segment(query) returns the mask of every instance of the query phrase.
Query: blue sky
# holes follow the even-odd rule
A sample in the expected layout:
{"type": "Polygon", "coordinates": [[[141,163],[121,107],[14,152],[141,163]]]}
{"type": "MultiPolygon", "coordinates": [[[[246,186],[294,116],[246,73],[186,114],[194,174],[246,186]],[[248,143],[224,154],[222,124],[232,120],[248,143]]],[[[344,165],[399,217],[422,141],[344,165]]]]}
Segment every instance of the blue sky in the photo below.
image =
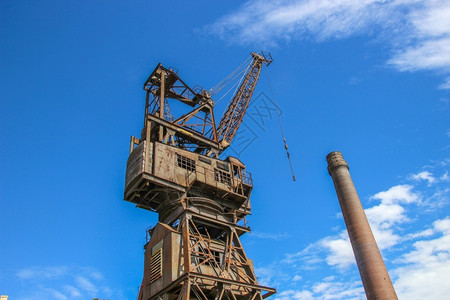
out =
{"type": "Polygon", "coordinates": [[[326,169],[325,155],[334,150],[340,150],[350,165],[350,171],[400,299],[444,299],[450,292],[450,174],[450,4],[444,0],[334,1],[321,0],[196,2],[104,1],[5,1],[0,3],[1,148],[0,169],[0,293],[15,299],[87,299],[95,297],[114,299],[135,299],[142,276],[145,229],[157,221],[157,216],[122,200],[125,168],[130,135],[139,135],[142,123],[144,100],[143,83],[158,62],[177,68],[184,81],[193,86],[213,87],[245,60],[251,51],[269,50],[275,60],[267,69],[281,115],[297,179],[293,183],[273,107],[266,75],[262,75],[247,117],[231,151],[243,161],[253,176],[255,186],[252,198],[251,233],[241,237],[248,255],[253,260],[260,282],[278,289],[273,299],[365,299],[332,183],[326,169]]]}

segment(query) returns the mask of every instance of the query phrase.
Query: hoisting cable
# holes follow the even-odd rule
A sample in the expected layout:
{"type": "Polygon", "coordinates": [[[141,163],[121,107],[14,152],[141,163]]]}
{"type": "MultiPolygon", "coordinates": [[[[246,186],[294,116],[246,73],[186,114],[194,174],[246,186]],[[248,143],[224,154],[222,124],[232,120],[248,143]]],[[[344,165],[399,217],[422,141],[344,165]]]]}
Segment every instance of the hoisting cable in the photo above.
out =
{"type": "Polygon", "coordinates": [[[289,152],[287,143],[284,132],[282,126],[280,115],[279,111],[278,106],[275,99],[272,87],[267,70],[267,67],[265,67],[265,71],[270,89],[272,97],[273,103],[275,104],[275,108],[279,125],[283,140],[286,152],[290,167],[293,180],[293,181],[297,181],[296,180],[289,152]]]}

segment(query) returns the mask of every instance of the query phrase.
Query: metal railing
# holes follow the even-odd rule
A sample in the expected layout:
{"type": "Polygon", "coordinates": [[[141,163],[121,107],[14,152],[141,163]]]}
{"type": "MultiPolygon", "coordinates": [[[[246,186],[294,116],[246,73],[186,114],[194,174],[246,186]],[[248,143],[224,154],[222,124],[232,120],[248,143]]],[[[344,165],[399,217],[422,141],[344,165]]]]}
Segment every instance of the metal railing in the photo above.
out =
{"type": "Polygon", "coordinates": [[[252,177],[250,173],[244,170],[239,170],[241,171],[239,175],[235,176],[231,173],[226,173],[230,175],[230,181],[226,180],[221,180],[221,174],[218,174],[219,170],[215,170],[195,168],[195,170],[186,170],[186,184],[188,188],[191,188],[193,184],[197,181],[199,181],[214,187],[221,189],[223,189],[223,186],[227,186],[229,190],[242,195],[244,194],[242,184],[253,186],[253,182],[252,177]],[[203,180],[199,180],[199,177],[203,177],[203,180]]]}

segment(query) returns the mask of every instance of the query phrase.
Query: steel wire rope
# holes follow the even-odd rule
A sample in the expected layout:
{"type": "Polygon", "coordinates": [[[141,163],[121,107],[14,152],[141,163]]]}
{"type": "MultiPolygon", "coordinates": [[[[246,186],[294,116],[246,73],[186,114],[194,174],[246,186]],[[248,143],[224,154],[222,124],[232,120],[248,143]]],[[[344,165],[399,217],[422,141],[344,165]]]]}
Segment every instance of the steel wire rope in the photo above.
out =
{"type": "Polygon", "coordinates": [[[247,59],[225,78],[220,82],[210,89],[210,95],[214,95],[221,91],[228,83],[238,77],[244,70],[244,66],[246,66],[251,58],[252,57],[248,57],[247,59]]]}
{"type": "MultiPolygon", "coordinates": [[[[235,96],[241,84],[246,76],[248,71],[250,68],[252,64],[248,64],[247,69],[246,67],[245,71],[239,81],[237,81],[236,87],[234,92],[233,95],[229,101],[227,108],[222,114],[219,124],[221,123],[228,109],[232,103],[235,96]]],[[[216,104],[220,102],[223,98],[223,97],[216,103],[216,104]]]]}
{"type": "Polygon", "coordinates": [[[270,89],[273,102],[275,105],[275,109],[277,116],[278,122],[282,136],[284,145],[289,163],[293,180],[294,181],[296,181],[295,175],[290,156],[287,143],[283,129],[279,111],[277,103],[275,99],[274,94],[267,70],[267,67],[265,67],[265,71],[270,89]]]}
{"type": "Polygon", "coordinates": [[[230,74],[223,80],[211,89],[210,90],[210,94],[213,95],[217,94],[218,93],[226,86],[231,82],[241,75],[244,71],[244,68],[240,66],[239,68],[234,71],[230,74]]]}

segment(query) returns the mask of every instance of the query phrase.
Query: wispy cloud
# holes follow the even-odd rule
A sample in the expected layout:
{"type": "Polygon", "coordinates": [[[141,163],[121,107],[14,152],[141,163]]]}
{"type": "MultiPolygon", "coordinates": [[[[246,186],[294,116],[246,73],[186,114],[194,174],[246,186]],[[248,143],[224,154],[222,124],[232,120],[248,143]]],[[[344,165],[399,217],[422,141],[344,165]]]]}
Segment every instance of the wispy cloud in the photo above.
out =
{"type": "Polygon", "coordinates": [[[431,229],[426,229],[419,232],[411,233],[407,234],[404,238],[405,240],[409,240],[419,238],[428,237],[433,235],[434,233],[435,232],[431,229]]]}
{"type": "Polygon", "coordinates": [[[450,77],[447,77],[444,81],[439,87],[441,89],[450,89],[450,77]]]}
{"type": "Polygon", "coordinates": [[[253,237],[258,238],[265,239],[278,240],[282,240],[288,238],[289,236],[286,232],[280,233],[276,233],[258,232],[256,231],[251,233],[252,239],[253,237]]]}
{"type": "Polygon", "coordinates": [[[64,290],[68,295],[71,299],[81,297],[82,295],[80,291],[78,289],[74,287],[69,285],[65,285],[64,288],[64,290]]]}
{"type": "Polygon", "coordinates": [[[46,293],[47,293],[48,297],[53,298],[59,300],[65,300],[69,299],[68,297],[59,291],[51,288],[42,288],[42,291],[46,293]]]}
{"type": "Polygon", "coordinates": [[[448,172],[447,172],[443,174],[440,178],[441,181],[450,181],[450,175],[449,177],[448,172]]]}
{"type": "Polygon", "coordinates": [[[113,295],[113,290],[105,282],[103,275],[96,269],[89,267],[63,266],[52,267],[45,266],[43,267],[34,266],[16,271],[15,277],[24,285],[23,295],[18,295],[18,299],[47,299],[51,300],[82,299],[87,299],[97,297],[107,298],[113,295]]]}
{"type": "Polygon", "coordinates": [[[334,1],[324,0],[272,1],[270,2],[257,0],[246,2],[238,11],[224,17],[208,27],[210,31],[232,42],[248,44],[256,42],[264,44],[274,44],[283,40],[298,38],[311,37],[320,41],[332,38],[344,38],[354,34],[368,30],[370,25],[374,23],[380,23],[381,20],[388,21],[389,17],[385,12],[386,3],[377,0],[367,1],[356,1],[340,0],[334,1]]]}
{"type": "Polygon", "coordinates": [[[363,288],[360,282],[356,281],[345,282],[345,281],[340,282],[335,280],[329,281],[325,278],[324,280],[316,283],[309,289],[298,290],[292,289],[283,291],[276,295],[276,300],[289,300],[294,299],[299,300],[330,299],[338,299],[359,300],[364,298],[364,293],[363,288]]]}
{"type": "Polygon", "coordinates": [[[32,267],[19,270],[16,274],[17,277],[23,280],[44,279],[49,279],[61,277],[67,273],[68,269],[66,266],[61,266],[57,267],[32,267]]]}
{"type": "MultiPolygon", "coordinates": [[[[274,1],[252,0],[245,3],[236,11],[223,17],[205,28],[205,32],[216,35],[231,43],[248,44],[275,45],[295,39],[311,39],[319,42],[332,39],[342,39],[356,35],[368,35],[388,44],[391,52],[391,58],[386,62],[400,71],[432,70],[445,74],[450,73],[450,2],[446,0],[373,0],[358,1],[342,0],[282,0],[274,1]]],[[[439,88],[450,89],[449,78],[439,88]]]]}
{"type": "Polygon", "coordinates": [[[88,279],[82,276],[77,276],[75,279],[76,282],[79,287],[88,294],[92,296],[95,296],[98,292],[98,290],[94,284],[88,279]]]}
{"type": "Polygon", "coordinates": [[[412,178],[413,179],[418,181],[423,180],[428,181],[429,184],[434,183],[436,180],[433,176],[429,171],[423,171],[421,172],[420,172],[411,176],[412,178]]]}
{"type": "MultiPolygon", "coordinates": [[[[400,44],[398,50],[394,56],[389,62],[398,68],[403,71],[430,70],[439,70],[448,71],[450,67],[450,3],[445,0],[428,0],[426,1],[414,1],[415,6],[405,15],[405,19],[408,23],[408,34],[406,37],[413,41],[400,44]]],[[[410,3],[406,3],[406,7],[410,7],[410,3]]]]}

